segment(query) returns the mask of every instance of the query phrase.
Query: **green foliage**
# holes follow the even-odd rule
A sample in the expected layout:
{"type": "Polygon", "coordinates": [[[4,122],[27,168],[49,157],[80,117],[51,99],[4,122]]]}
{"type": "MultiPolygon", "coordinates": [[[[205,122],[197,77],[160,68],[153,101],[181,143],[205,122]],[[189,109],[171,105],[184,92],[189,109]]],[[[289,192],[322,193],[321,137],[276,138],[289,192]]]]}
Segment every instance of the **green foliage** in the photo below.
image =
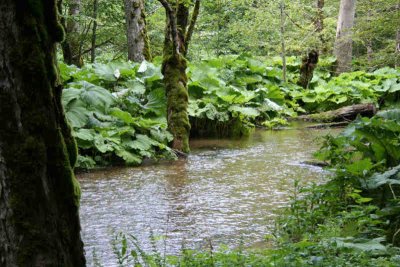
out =
{"type": "Polygon", "coordinates": [[[271,67],[270,63],[258,60],[248,55],[242,55],[238,57],[227,57],[210,60],[206,60],[189,65],[189,88],[190,100],[189,113],[192,123],[192,135],[240,136],[248,133],[248,129],[261,125],[264,121],[283,116],[296,114],[293,107],[297,107],[296,103],[285,98],[285,91],[280,76],[281,72],[278,67],[271,67]]]}
{"type": "MultiPolygon", "coordinates": [[[[226,136],[237,137],[248,135],[256,126],[272,128],[287,124],[286,118],[295,116],[299,113],[321,111],[337,108],[345,105],[368,102],[380,105],[384,98],[387,105],[397,100],[400,87],[399,70],[386,68],[371,73],[361,72],[346,73],[334,78],[326,70],[335,61],[330,58],[322,59],[311,83],[310,88],[306,90],[296,85],[300,63],[296,58],[287,58],[288,76],[289,80],[286,84],[282,80],[281,58],[273,58],[265,60],[245,54],[238,56],[230,56],[190,63],[188,70],[188,88],[190,97],[188,112],[192,126],[191,136],[226,136]]],[[[66,85],[63,94],[63,105],[81,149],[81,156],[85,156],[86,161],[79,161],[80,166],[92,166],[94,161],[101,164],[114,161],[118,158],[129,164],[139,164],[144,157],[156,158],[172,155],[167,146],[172,137],[166,130],[166,99],[160,66],[147,62],[140,64],[128,62],[112,62],[107,64],[88,64],[82,69],[60,63],[61,76],[66,85]],[[142,149],[131,144],[138,135],[145,135],[159,143],[146,142],[151,145],[142,149]]],[[[390,152],[390,160],[398,154],[395,150],[390,152]]],[[[395,113],[386,112],[384,116],[395,116],[395,113]]]]}
{"type": "Polygon", "coordinates": [[[140,164],[144,158],[156,159],[161,158],[175,158],[174,154],[167,146],[172,137],[166,129],[164,89],[159,85],[162,84],[160,70],[152,64],[145,62],[140,65],[132,63],[115,63],[87,65],[81,69],[61,64],[61,76],[67,84],[62,97],[63,104],[67,118],[73,129],[73,135],[77,141],[79,149],[78,167],[85,168],[91,168],[98,164],[103,165],[121,162],[130,165],[140,164]]]}
{"type": "Polygon", "coordinates": [[[381,103],[384,99],[388,102],[397,100],[400,87],[400,71],[395,69],[383,68],[370,73],[362,71],[341,74],[340,76],[329,79],[329,74],[318,71],[311,82],[311,86],[310,90],[303,91],[297,90],[292,90],[291,95],[293,99],[299,102],[303,102],[303,108],[310,112],[316,112],[325,111],[338,108],[347,105],[363,103],[373,103],[377,105],[381,103]]]}
{"type": "MultiPolygon", "coordinates": [[[[117,259],[118,266],[152,266],[156,267],[183,266],[191,267],[192,266],[213,266],[232,267],[239,266],[266,267],[271,266],[286,267],[309,266],[368,266],[373,267],[377,266],[386,267],[398,266],[400,260],[395,254],[399,251],[395,249],[388,249],[381,244],[382,240],[378,238],[363,243],[355,241],[351,238],[333,238],[328,242],[319,242],[305,240],[295,243],[282,244],[277,248],[262,249],[254,250],[244,249],[242,244],[236,249],[230,249],[222,245],[216,250],[210,241],[208,249],[198,250],[191,250],[183,248],[177,255],[166,255],[160,252],[157,248],[157,240],[151,233],[152,247],[151,253],[146,253],[139,242],[134,236],[120,233],[113,236],[112,245],[113,251],[117,259]]],[[[102,266],[95,257],[96,266],[102,266]]]]}
{"type": "MultiPolygon", "coordinates": [[[[360,266],[373,266],[367,259],[372,260],[380,258],[386,260],[376,266],[397,266],[400,251],[398,250],[400,222],[400,205],[398,198],[400,191],[400,145],[399,141],[400,131],[400,122],[398,118],[398,110],[388,110],[379,113],[371,119],[361,118],[349,125],[342,133],[335,137],[326,136],[322,149],[317,153],[317,157],[330,163],[330,168],[333,172],[327,183],[306,188],[300,188],[296,183],[291,205],[287,212],[277,223],[278,227],[277,232],[281,242],[290,246],[294,243],[309,242],[312,248],[315,244],[332,247],[332,245],[341,251],[348,249],[359,252],[366,256],[365,260],[360,266]]],[[[319,248],[318,255],[325,252],[319,248]]],[[[311,251],[307,247],[306,254],[311,251]]],[[[351,257],[350,262],[355,259],[351,257]]]]}

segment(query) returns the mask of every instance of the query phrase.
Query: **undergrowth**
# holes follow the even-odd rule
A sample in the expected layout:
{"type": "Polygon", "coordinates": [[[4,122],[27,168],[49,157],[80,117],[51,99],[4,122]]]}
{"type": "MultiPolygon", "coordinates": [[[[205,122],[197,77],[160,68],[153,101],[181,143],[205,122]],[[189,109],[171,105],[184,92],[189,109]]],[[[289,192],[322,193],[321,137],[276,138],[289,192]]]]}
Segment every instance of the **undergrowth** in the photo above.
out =
{"type": "Polygon", "coordinates": [[[115,235],[114,250],[120,266],[327,266],[374,266],[390,267],[400,266],[400,198],[400,109],[393,109],[380,112],[372,118],[359,118],[336,137],[326,136],[321,150],[316,153],[316,157],[327,162],[332,173],[327,182],[303,188],[296,181],[292,195],[290,204],[276,221],[276,226],[272,235],[265,237],[273,244],[272,248],[254,249],[247,249],[240,245],[238,249],[221,248],[216,250],[210,243],[209,250],[194,250],[182,249],[179,255],[166,255],[157,251],[156,246],[151,253],[144,252],[135,236],[121,234],[115,235]]]}
{"type": "MultiPolygon", "coordinates": [[[[300,61],[293,57],[287,59],[288,81],[283,83],[281,63],[277,58],[266,60],[258,59],[244,54],[239,56],[230,56],[190,63],[188,69],[188,87],[190,98],[188,111],[192,125],[191,136],[214,137],[236,137],[247,136],[256,127],[274,128],[287,123],[286,119],[302,114],[329,110],[352,104],[371,103],[380,106],[397,101],[400,88],[400,70],[385,68],[369,73],[361,71],[343,74],[337,77],[332,77],[329,71],[334,60],[329,58],[320,61],[309,86],[306,90],[297,85],[300,61]]],[[[128,62],[118,62],[87,64],[81,69],[60,63],[61,76],[64,82],[63,103],[66,115],[73,129],[73,133],[78,143],[80,155],[78,161],[78,167],[84,168],[121,163],[131,165],[139,165],[143,159],[175,158],[175,154],[167,147],[173,136],[167,131],[165,93],[160,66],[156,59],[155,63],[144,62],[140,64],[128,62]]]]}

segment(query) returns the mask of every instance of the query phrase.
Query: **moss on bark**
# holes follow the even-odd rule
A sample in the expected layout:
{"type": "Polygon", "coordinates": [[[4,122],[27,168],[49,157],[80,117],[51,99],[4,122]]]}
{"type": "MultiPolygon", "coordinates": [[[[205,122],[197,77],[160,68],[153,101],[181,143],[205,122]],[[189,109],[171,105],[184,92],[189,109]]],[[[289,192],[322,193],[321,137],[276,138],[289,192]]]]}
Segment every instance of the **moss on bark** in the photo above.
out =
{"type": "Polygon", "coordinates": [[[187,61],[180,55],[173,56],[167,54],[164,59],[163,66],[164,83],[166,88],[167,104],[167,118],[169,131],[173,134],[174,138],[172,146],[173,148],[186,153],[190,152],[189,143],[190,124],[187,111],[189,98],[187,86],[187,78],[186,73],[187,61]]]}
{"type": "Polygon", "coordinates": [[[167,114],[168,128],[174,138],[172,144],[172,148],[176,149],[185,153],[190,151],[189,143],[190,125],[187,109],[189,98],[187,84],[187,76],[186,74],[187,62],[183,55],[185,54],[185,38],[188,21],[189,11],[188,6],[184,4],[178,4],[172,8],[167,2],[162,1],[166,10],[167,18],[164,47],[162,72],[164,76],[164,83],[166,88],[167,104],[167,114]]]}
{"type": "Polygon", "coordinates": [[[306,89],[311,81],[313,77],[314,70],[316,67],[318,62],[319,56],[317,51],[313,50],[310,53],[302,59],[302,63],[300,69],[300,77],[298,82],[298,86],[299,85],[306,89]]]}
{"type": "Polygon", "coordinates": [[[3,67],[0,71],[0,76],[5,80],[0,89],[0,124],[4,126],[0,130],[0,182],[2,191],[0,195],[0,208],[3,213],[0,219],[0,266],[84,266],[85,262],[82,242],[80,238],[80,228],[78,211],[79,197],[79,186],[72,169],[77,157],[76,145],[64,117],[61,102],[61,86],[59,86],[57,66],[55,60],[55,42],[63,39],[63,31],[58,22],[56,4],[55,0],[5,0],[0,3],[0,20],[4,22],[0,27],[0,39],[4,43],[0,48],[0,62],[3,67]]]}

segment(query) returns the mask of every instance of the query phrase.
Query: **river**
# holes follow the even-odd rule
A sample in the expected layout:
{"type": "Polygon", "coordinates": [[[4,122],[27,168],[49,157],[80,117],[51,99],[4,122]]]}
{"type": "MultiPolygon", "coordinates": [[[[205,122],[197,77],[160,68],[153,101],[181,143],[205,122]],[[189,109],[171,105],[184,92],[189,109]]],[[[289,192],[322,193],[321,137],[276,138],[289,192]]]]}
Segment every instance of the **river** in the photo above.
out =
{"type": "Polygon", "coordinates": [[[89,267],[92,263],[94,250],[98,260],[106,267],[117,266],[110,243],[118,231],[135,236],[145,251],[152,251],[151,239],[155,240],[159,253],[176,254],[183,248],[200,248],[225,244],[230,247],[235,247],[241,244],[248,246],[261,242],[271,231],[280,208],[287,204],[296,179],[303,185],[314,182],[322,182],[327,173],[318,168],[301,163],[310,159],[319,146],[318,138],[333,130],[300,130],[268,131],[258,130],[246,140],[197,139],[191,142],[192,152],[188,159],[171,162],[150,163],[134,168],[114,168],[77,175],[83,189],[80,212],[82,229],[82,235],[89,267]]]}

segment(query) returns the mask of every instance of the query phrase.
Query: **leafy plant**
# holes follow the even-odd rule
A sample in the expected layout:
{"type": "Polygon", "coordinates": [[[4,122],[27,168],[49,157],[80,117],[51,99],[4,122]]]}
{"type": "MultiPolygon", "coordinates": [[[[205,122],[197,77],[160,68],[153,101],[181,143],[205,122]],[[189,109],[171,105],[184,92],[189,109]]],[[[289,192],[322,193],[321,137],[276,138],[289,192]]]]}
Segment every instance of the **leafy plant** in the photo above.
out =
{"type": "Polygon", "coordinates": [[[173,138],[167,130],[165,115],[165,98],[161,82],[160,70],[151,63],[145,62],[140,65],[129,63],[117,63],[89,65],[81,69],[66,66],[61,64],[62,77],[68,81],[62,100],[66,115],[73,129],[73,134],[77,141],[80,152],[78,160],[78,167],[85,168],[91,168],[98,164],[103,165],[120,162],[130,165],[140,164],[144,158],[175,158],[173,151],[166,145],[173,138]]]}

